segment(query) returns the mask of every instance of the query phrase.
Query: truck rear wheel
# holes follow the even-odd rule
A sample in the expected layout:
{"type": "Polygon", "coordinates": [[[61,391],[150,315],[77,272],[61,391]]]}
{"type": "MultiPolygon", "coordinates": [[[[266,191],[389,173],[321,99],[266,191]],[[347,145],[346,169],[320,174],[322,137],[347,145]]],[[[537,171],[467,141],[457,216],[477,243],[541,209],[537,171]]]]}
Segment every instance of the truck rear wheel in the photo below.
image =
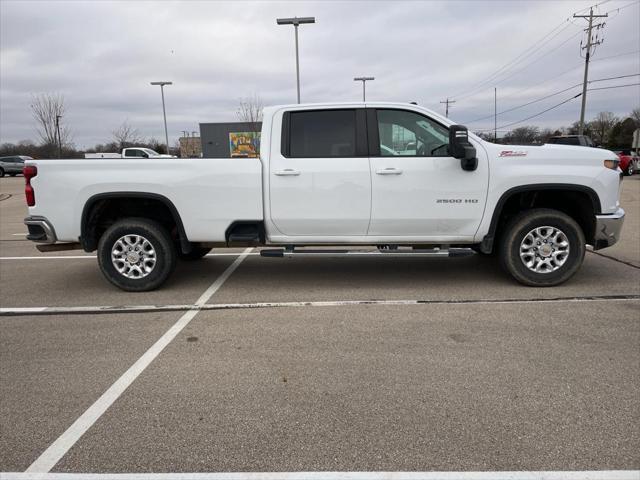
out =
{"type": "Polygon", "coordinates": [[[100,239],[98,246],[98,261],[101,271],[109,282],[126,291],[148,291],[157,288],[164,283],[175,267],[176,261],[176,251],[168,231],[156,221],[139,218],[127,218],[118,221],[108,228],[100,239]]]}
{"type": "Polygon", "coordinates": [[[540,287],[554,286],[563,283],[575,274],[582,264],[585,253],[585,239],[581,228],[571,217],[559,211],[541,208],[524,211],[509,222],[501,239],[499,254],[502,267],[519,282],[525,285],[540,287]]]}

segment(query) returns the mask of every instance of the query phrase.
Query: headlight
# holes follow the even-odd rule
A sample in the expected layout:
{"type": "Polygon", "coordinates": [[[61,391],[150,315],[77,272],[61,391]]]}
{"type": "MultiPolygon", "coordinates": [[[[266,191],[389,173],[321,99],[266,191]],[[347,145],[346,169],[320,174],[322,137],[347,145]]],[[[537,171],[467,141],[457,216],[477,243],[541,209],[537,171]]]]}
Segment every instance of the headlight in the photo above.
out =
{"type": "Polygon", "coordinates": [[[609,160],[604,160],[604,165],[605,167],[610,169],[615,170],[618,168],[620,161],[619,159],[607,159],[609,160]]]}

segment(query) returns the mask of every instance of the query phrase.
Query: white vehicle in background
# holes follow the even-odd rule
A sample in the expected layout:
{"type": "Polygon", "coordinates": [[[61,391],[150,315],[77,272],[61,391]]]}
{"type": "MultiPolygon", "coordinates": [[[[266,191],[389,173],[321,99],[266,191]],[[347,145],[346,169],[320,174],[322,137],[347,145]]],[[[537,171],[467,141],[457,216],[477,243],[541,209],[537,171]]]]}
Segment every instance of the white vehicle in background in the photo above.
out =
{"type": "Polygon", "coordinates": [[[178,258],[198,259],[214,247],[272,246],[259,252],[265,257],[360,255],[399,257],[474,253],[496,254],[505,270],[522,284],[541,287],[561,284],[576,273],[583,261],[587,243],[597,250],[613,245],[619,238],[625,212],[619,205],[621,178],[618,156],[608,150],[568,145],[516,146],[488,143],[440,114],[410,103],[355,103],[276,106],[264,108],[260,158],[199,159],[127,158],[117,162],[105,160],[29,160],[24,170],[29,217],[24,219],[29,231],[27,239],[38,242],[41,251],[81,248],[97,252],[98,264],[109,282],[127,291],[147,291],[158,287],[170,276],[178,258]],[[313,249],[317,245],[342,248],[313,249]]]}
{"type": "Polygon", "coordinates": [[[176,156],[164,154],[161,154],[151,149],[143,147],[130,147],[128,148],[124,148],[121,153],[85,153],[84,157],[86,159],[131,158],[177,158],[176,156]]]}

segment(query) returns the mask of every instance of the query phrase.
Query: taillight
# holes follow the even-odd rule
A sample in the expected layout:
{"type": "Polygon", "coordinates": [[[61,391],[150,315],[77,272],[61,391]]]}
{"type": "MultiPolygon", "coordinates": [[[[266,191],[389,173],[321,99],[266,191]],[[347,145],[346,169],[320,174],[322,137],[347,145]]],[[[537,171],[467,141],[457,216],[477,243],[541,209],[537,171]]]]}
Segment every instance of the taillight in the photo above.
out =
{"type": "Polygon", "coordinates": [[[35,193],[33,187],[30,182],[33,177],[37,176],[37,167],[28,165],[23,168],[23,173],[25,180],[25,195],[28,206],[35,206],[35,193]]]}

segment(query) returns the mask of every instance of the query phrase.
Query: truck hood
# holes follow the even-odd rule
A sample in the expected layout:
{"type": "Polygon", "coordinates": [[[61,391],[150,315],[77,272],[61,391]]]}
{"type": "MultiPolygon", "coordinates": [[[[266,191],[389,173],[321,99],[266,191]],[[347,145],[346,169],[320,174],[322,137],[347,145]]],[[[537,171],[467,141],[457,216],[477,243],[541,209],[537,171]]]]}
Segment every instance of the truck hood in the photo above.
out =
{"type": "Polygon", "coordinates": [[[574,160],[578,164],[583,162],[591,165],[594,161],[601,162],[607,159],[618,159],[617,155],[613,152],[605,149],[579,146],[575,146],[548,144],[532,146],[533,145],[504,145],[485,142],[485,146],[490,153],[495,157],[504,158],[537,159],[561,159],[564,161],[574,160]]]}

